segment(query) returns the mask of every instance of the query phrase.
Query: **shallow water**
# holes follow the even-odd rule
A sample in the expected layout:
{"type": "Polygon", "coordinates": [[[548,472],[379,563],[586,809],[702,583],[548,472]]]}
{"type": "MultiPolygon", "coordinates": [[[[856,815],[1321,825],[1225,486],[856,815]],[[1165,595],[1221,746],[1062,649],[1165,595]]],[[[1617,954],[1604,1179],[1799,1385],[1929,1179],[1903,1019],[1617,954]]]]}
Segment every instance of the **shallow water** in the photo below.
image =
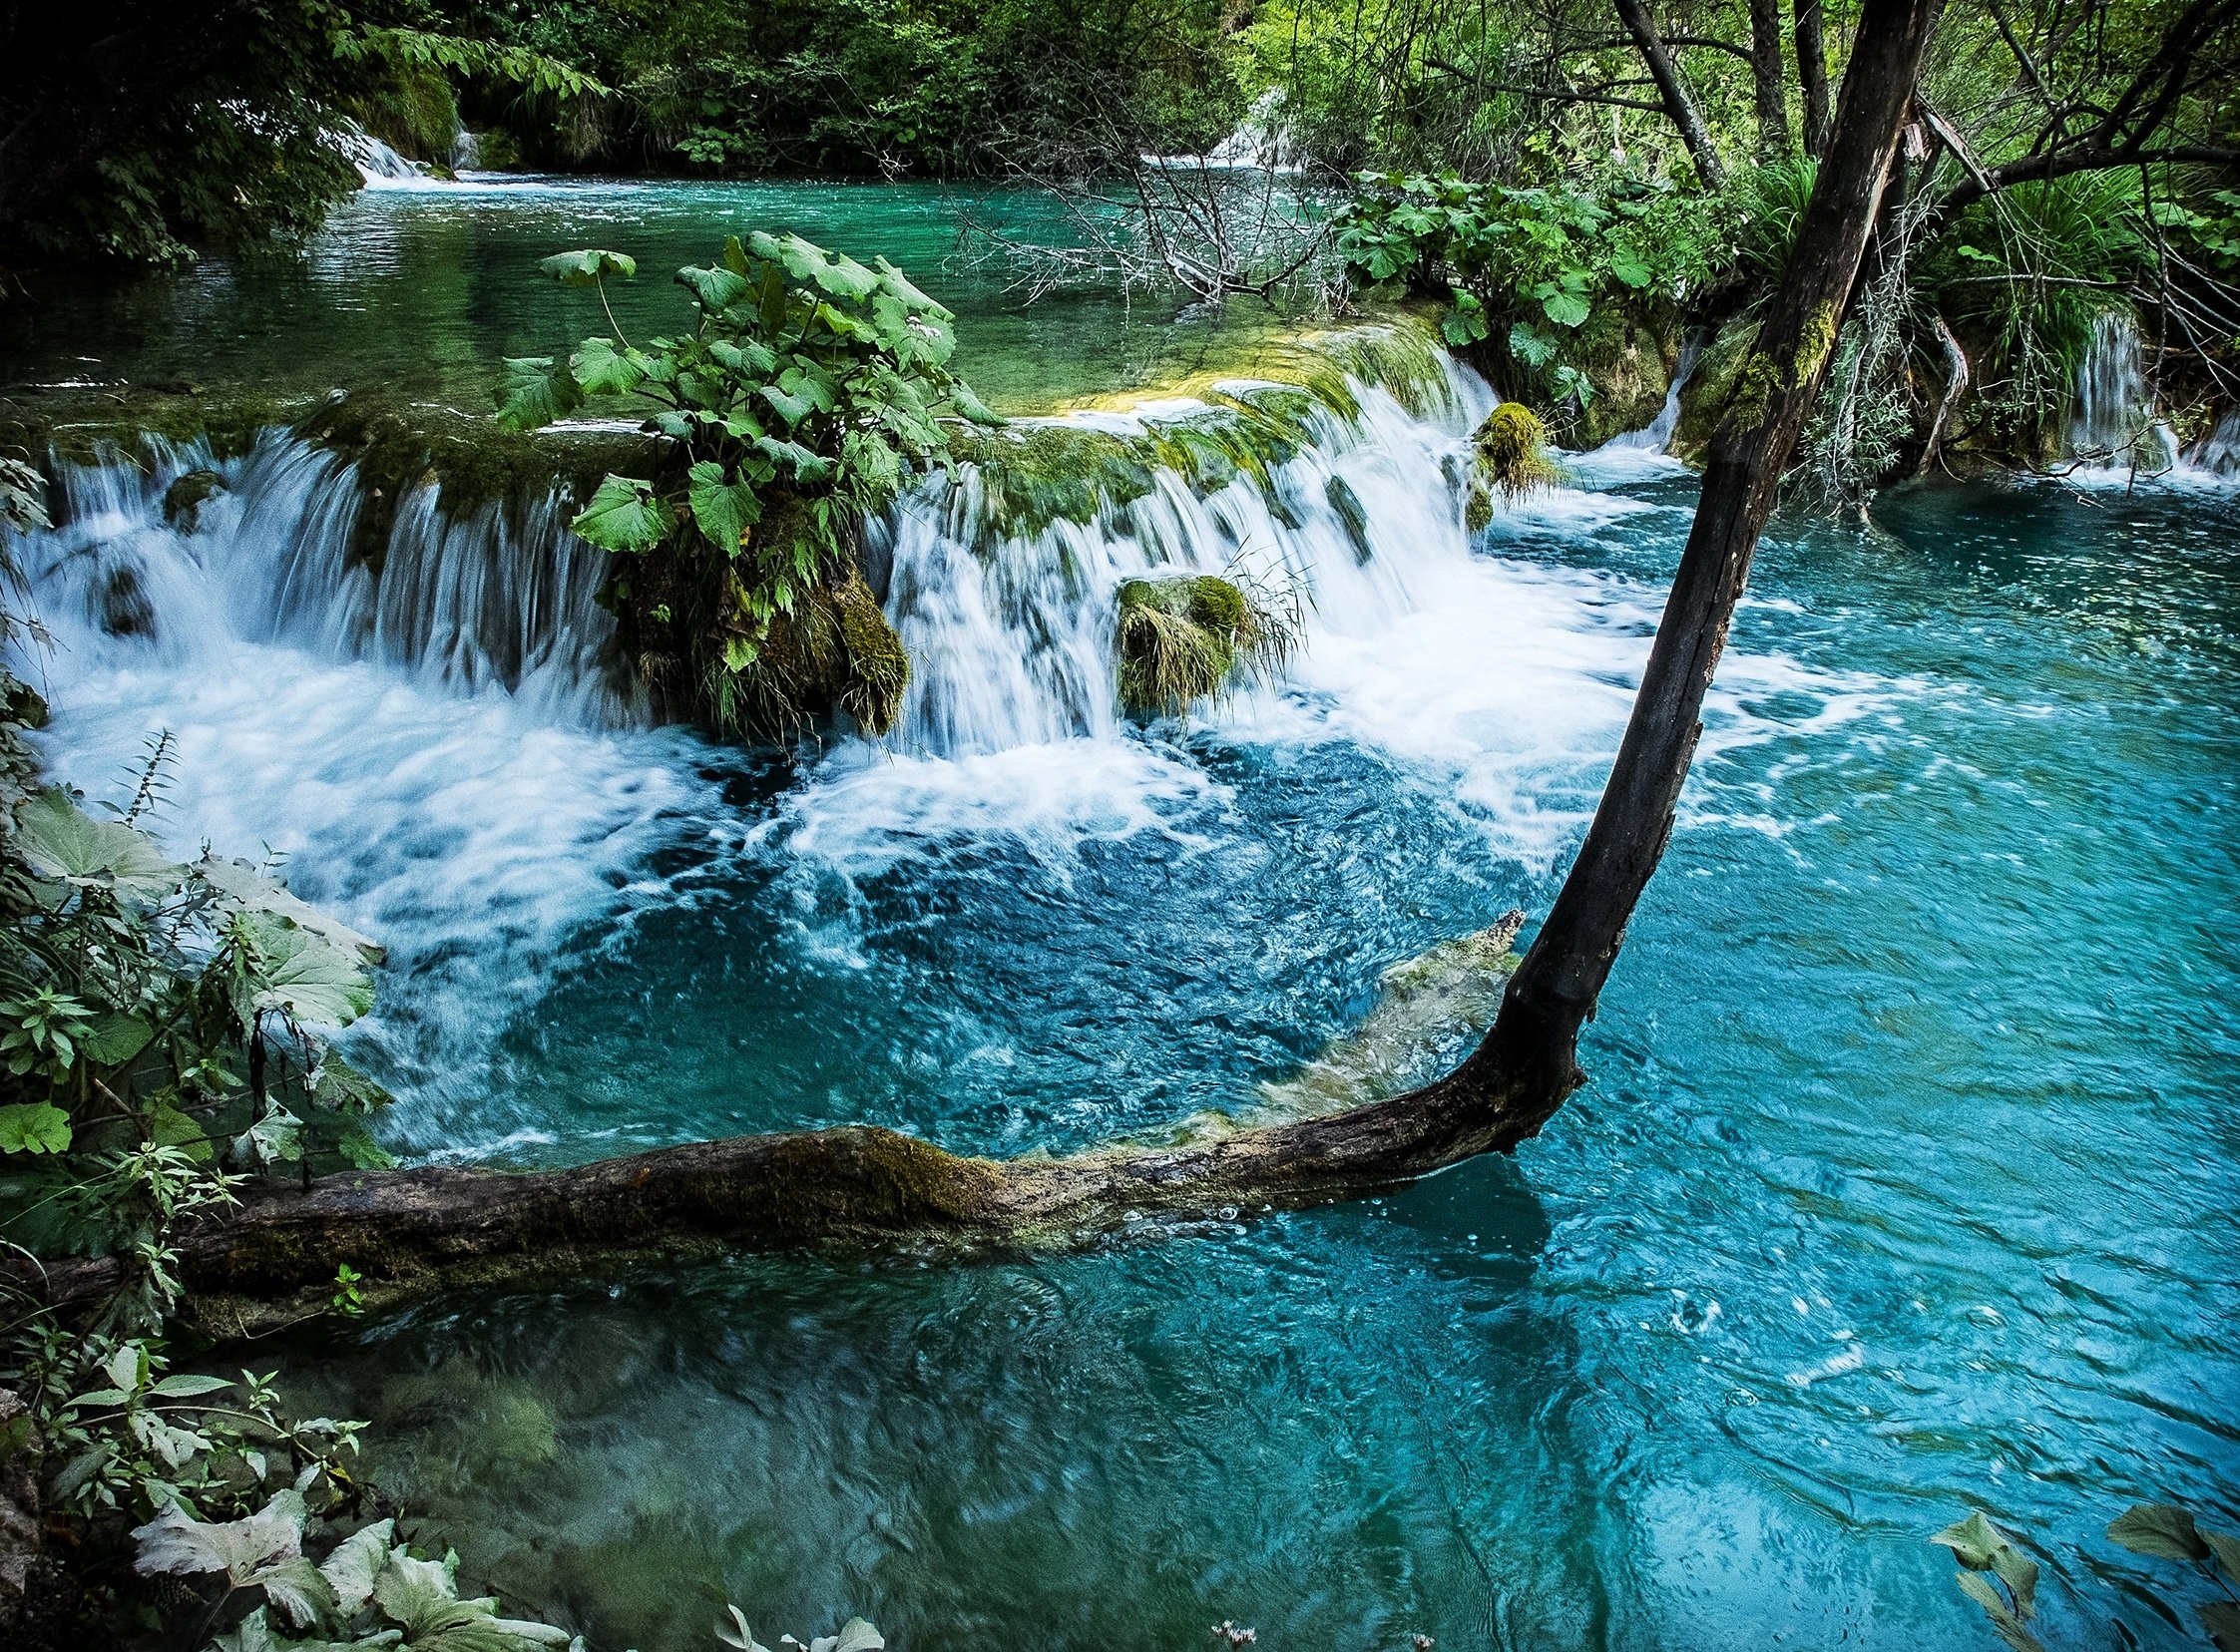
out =
{"type": "MultiPolygon", "coordinates": [[[[1863,528],[1777,524],[1723,665],[1681,821],[1583,1049],[1594,1080],[1525,1149],[1369,1202],[1232,1221],[1076,1255],[929,1267],[911,1258],[771,1258],[444,1303],[277,1351],[306,1404],[374,1419],[381,1482],[461,1540],[471,1572],[615,1646],[697,1647],[725,1595],[769,1638],[870,1615],[898,1646],[1193,1647],[1226,1618],[1275,1647],[1847,1645],[1966,1649],[1992,1640],[1926,1535],[1977,1505],[2041,1545],[2048,1644],[2186,1644],[2098,1531],[2132,1497],[2177,1497],[2235,1519],[2234,1076],[2240,1075],[2240,663],[2235,495],[2113,487],[1901,491],[1863,528]]],[[[284,855],[297,888],[390,945],[379,1014],[350,1037],[400,1092],[389,1139],[413,1157],[553,1163],[745,1129],[876,1119],[974,1151],[1058,1151],[1248,1104],[1369,1011],[1382,970],[1517,906],[1545,912],[1612,752],[1692,501],[1692,480],[1646,451],[1606,450],[1467,544],[1445,462],[1485,402],[1464,374],[1428,423],[1383,398],[1286,468],[1289,526],[1248,490],[1162,493],[1091,529],[968,554],[930,503],[896,526],[895,612],[921,672],[901,737],[746,755],[619,716],[585,675],[601,639],[581,583],[550,582],[562,625],[491,647],[348,583],[304,453],[268,445],[185,537],[156,519],[157,477],[81,476],[71,524],[30,559],[52,625],[53,763],[96,795],[120,795],[149,732],[178,738],[164,827],[180,845],[284,855]],[[1105,641],[1120,579],[1265,556],[1314,597],[1308,647],[1284,686],[1145,730],[1114,713],[1105,641]],[[132,568],[155,633],[108,635],[86,605],[104,571],[132,568]],[[1372,555],[1358,562],[1322,497],[1339,476],[1368,504],[1372,555]]],[[[548,348],[556,301],[527,264],[609,220],[653,270],[700,254],[709,212],[751,190],[368,195],[297,264],[201,270],[79,327],[137,363],[319,375],[338,357],[415,394],[465,395],[496,354],[548,348]]],[[[1125,382],[1138,345],[1103,311],[1008,312],[993,299],[966,330],[984,389],[1030,399],[1125,382]]],[[[787,188],[794,227],[917,268],[946,234],[927,195],[787,188]]]]}
{"type": "MultiPolygon", "coordinates": [[[[638,279],[608,285],[617,321],[636,340],[687,326],[690,300],[670,278],[677,267],[719,260],[725,234],[791,229],[835,250],[888,257],[959,315],[957,369],[1001,409],[1029,410],[1190,372],[1204,359],[1246,351],[1277,324],[1267,313],[1178,313],[1179,301],[1142,297],[1130,305],[1101,289],[1063,292],[1028,306],[1005,275],[968,257],[958,226],[968,200],[930,184],[649,183],[484,174],[465,184],[370,188],[342,204],[303,248],[205,258],[181,271],[125,279],[33,272],[25,299],[0,305],[0,358],[6,382],[135,384],[281,395],[369,389],[481,411],[491,405],[504,356],[550,356],[609,328],[595,292],[559,286],[536,269],[541,257],[585,244],[614,248],[638,259],[638,279]]],[[[1065,247],[1081,237],[1051,197],[1002,193],[969,203],[977,216],[1016,237],[1065,247]]]]}

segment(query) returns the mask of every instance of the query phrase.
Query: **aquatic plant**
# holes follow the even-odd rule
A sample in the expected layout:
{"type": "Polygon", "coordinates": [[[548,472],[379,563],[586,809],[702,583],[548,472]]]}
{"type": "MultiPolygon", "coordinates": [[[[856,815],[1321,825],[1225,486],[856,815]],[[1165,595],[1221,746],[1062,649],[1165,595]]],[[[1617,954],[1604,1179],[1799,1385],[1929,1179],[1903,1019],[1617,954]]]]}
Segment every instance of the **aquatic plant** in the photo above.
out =
{"type": "MultiPolygon", "coordinates": [[[[2240,1645],[2240,1535],[2199,1525],[2192,1511],[2171,1503],[2138,1503],[2125,1509],[2106,1526],[2107,1538],[2136,1555],[2191,1564],[2223,1597],[2196,1604],[2195,1611],[2212,1645],[2225,1650],[2240,1645]]],[[[1982,1608],[1996,1633],[2013,1652],[2045,1652],[2029,1625],[2036,1614],[2036,1590],[2041,1570],[2011,1535],[1974,1510],[1969,1517],[1934,1535],[1929,1541],[1949,1549],[1963,1569],[1954,1578],[1961,1591],[1982,1608]]],[[[2175,1626],[2181,1614],[2155,1590],[2141,1589],[2163,1618],[2175,1626]]]]}
{"type": "MultiPolygon", "coordinates": [[[[824,631],[836,628],[871,675],[849,678],[839,700],[875,735],[890,726],[907,668],[898,644],[870,634],[886,621],[853,598],[856,534],[913,477],[950,460],[950,424],[1001,424],[946,364],[954,348],[953,316],[882,258],[873,269],[790,234],[728,237],[720,263],[676,272],[697,313],[692,332],[633,346],[621,333],[587,339],[569,358],[512,359],[499,422],[516,431],[548,425],[601,396],[655,409],[643,427],[663,444],[649,475],[609,473],[573,521],[575,531],[595,546],[645,565],[618,568],[606,597],[625,618],[644,675],[683,687],[718,730],[775,734],[801,721],[801,691],[823,680],[824,631]]],[[[586,248],[545,259],[549,276],[604,292],[608,277],[633,278],[636,262],[622,253],[586,248]]]]}
{"type": "Polygon", "coordinates": [[[1547,426],[1530,408],[1519,402],[1505,402],[1496,407],[1481,424],[1473,439],[1474,464],[1465,522],[1474,533],[1490,524],[1495,496],[1512,500],[1557,483],[1562,473],[1547,453],[1547,426]]]}
{"type": "Polygon", "coordinates": [[[1193,576],[1125,582],[1120,589],[1116,641],[1120,698],[1126,709],[1143,714],[1181,714],[1197,702],[1218,697],[1241,670],[1272,677],[1280,672],[1297,642],[1300,620],[1295,603],[1271,594],[1238,570],[1231,577],[1193,576]]]}

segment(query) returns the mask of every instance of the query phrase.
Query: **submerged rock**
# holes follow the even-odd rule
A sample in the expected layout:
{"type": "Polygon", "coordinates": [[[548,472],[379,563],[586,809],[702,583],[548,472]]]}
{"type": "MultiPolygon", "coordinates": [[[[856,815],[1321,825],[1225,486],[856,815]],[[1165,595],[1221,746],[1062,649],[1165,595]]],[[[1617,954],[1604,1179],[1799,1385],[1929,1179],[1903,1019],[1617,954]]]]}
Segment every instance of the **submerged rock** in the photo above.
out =
{"type": "Polygon", "coordinates": [[[225,478],[216,470],[201,468],[184,472],[170,484],[164,495],[163,508],[165,519],[178,533],[191,534],[198,529],[201,508],[212,496],[225,491],[225,478]]]}

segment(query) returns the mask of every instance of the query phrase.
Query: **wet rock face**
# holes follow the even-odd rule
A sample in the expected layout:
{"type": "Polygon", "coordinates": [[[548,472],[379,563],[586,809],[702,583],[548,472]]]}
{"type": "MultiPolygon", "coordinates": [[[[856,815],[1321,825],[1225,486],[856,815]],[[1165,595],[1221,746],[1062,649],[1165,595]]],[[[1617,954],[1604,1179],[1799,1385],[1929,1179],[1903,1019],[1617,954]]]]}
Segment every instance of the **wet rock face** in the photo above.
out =
{"type": "Polygon", "coordinates": [[[176,531],[186,534],[195,533],[199,525],[202,506],[213,496],[225,491],[225,479],[220,472],[210,469],[195,469],[184,473],[174,480],[165,492],[163,506],[165,519],[176,531]]]}
{"type": "Polygon", "coordinates": [[[0,1388],[0,1629],[14,1628],[21,1620],[42,1553],[40,1509],[37,1479],[32,1467],[36,1459],[37,1441],[24,1404],[15,1393],[0,1388]]]}

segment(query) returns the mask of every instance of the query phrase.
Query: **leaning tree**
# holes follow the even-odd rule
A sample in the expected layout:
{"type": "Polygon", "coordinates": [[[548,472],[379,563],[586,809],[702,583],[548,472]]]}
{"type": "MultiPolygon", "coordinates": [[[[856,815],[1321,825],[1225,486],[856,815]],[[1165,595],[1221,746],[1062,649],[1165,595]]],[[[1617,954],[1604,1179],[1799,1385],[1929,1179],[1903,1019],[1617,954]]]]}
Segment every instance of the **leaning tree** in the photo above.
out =
{"type": "MultiPolygon", "coordinates": [[[[202,1329],[224,1337],[322,1308],[340,1266],[352,1268],[369,1303],[445,1286],[564,1269],[603,1259],[688,1254],[829,1240],[980,1245],[1061,1242],[1107,1230],[1140,1214],[1303,1203],[1348,1197],[1524,1142],[1583,1080],[1576,1051],[1637,903],[1666,846],[1701,729],[1700,714],[1785,466],[1817,394],[1907,123],[1939,0],[1866,0],[1810,206],[1712,439],[1697,509],[1612,772],[1578,857],[1504,996],[1494,1027],[1469,1058],[1437,1081],[1373,1103],[1169,1147],[1115,1147],[1062,1158],[998,1161],[957,1155],[885,1128],[865,1126],[731,1138],[536,1174],[432,1167],[330,1176],[301,1189],[260,1190],[237,1208],[177,1230],[178,1274],[202,1329]]],[[[101,1298],[123,1279],[118,1259],[52,1262],[32,1286],[57,1307],[101,1298]]]]}

